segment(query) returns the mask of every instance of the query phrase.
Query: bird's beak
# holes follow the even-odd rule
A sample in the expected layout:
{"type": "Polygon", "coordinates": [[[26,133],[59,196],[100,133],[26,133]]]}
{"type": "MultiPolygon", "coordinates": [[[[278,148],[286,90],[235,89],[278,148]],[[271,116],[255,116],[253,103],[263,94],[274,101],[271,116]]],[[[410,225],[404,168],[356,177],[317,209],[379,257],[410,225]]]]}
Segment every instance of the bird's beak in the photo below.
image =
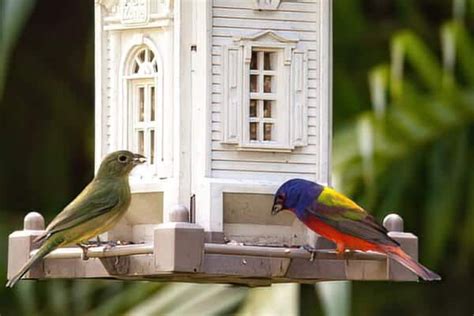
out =
{"type": "Polygon", "coordinates": [[[133,162],[135,165],[142,164],[146,162],[146,157],[142,155],[138,154],[134,154],[133,158],[133,162]]]}
{"type": "Polygon", "coordinates": [[[281,210],[282,211],[283,208],[281,204],[274,204],[272,208],[271,214],[274,215],[278,214],[281,210]]]}

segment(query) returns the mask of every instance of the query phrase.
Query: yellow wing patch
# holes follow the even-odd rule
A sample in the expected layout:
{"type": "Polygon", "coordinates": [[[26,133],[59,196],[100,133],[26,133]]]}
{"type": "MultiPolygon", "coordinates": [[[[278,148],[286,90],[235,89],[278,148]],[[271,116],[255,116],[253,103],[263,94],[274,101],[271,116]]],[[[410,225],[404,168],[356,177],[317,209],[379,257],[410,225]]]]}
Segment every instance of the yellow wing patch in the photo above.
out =
{"type": "Polygon", "coordinates": [[[367,214],[365,210],[353,201],[344,195],[340,193],[329,187],[325,187],[319,196],[318,201],[326,205],[338,208],[342,208],[350,210],[355,211],[361,214],[367,214]]]}

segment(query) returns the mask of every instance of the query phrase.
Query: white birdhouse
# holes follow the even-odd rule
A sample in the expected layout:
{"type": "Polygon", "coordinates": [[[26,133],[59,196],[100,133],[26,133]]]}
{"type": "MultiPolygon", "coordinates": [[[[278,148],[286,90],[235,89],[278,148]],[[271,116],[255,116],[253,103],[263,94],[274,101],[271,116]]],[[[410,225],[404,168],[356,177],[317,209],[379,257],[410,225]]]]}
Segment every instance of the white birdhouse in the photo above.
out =
{"type": "Polygon", "coordinates": [[[131,178],[133,201],[126,218],[108,237],[143,242],[151,239],[154,224],[169,221],[169,213],[176,204],[191,208],[190,197],[194,196],[191,210],[195,221],[206,230],[206,241],[221,242],[229,240],[258,245],[298,245],[307,243],[307,231],[290,213],[273,218],[270,214],[273,194],[281,183],[290,178],[304,178],[324,183],[329,182],[329,170],[331,134],[331,59],[330,0],[299,1],[247,0],[181,1],[161,0],[96,1],[96,166],[107,153],[120,149],[129,149],[147,156],[149,164],[136,170],[131,178]]]}

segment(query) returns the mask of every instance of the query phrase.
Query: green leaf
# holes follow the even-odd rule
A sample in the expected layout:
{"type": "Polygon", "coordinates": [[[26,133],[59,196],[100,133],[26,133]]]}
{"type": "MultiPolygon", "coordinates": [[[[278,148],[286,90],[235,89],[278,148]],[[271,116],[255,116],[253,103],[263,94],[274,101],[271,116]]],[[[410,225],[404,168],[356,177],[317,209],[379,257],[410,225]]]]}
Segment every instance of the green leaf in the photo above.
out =
{"type": "Polygon", "coordinates": [[[432,264],[437,264],[441,258],[449,238],[454,230],[455,225],[455,216],[459,199],[461,198],[462,176],[467,167],[466,162],[467,147],[468,143],[467,138],[467,132],[463,132],[454,134],[445,140],[434,146],[430,159],[430,178],[428,190],[428,200],[426,201],[425,216],[424,239],[422,240],[423,252],[426,253],[427,261],[432,264]]]}
{"type": "Polygon", "coordinates": [[[438,91],[441,86],[440,78],[442,77],[442,71],[440,65],[435,56],[428,48],[418,36],[410,31],[402,31],[395,35],[392,41],[392,88],[393,96],[397,97],[401,95],[403,91],[403,84],[404,74],[403,70],[405,61],[413,68],[425,87],[433,91],[438,91]]]}

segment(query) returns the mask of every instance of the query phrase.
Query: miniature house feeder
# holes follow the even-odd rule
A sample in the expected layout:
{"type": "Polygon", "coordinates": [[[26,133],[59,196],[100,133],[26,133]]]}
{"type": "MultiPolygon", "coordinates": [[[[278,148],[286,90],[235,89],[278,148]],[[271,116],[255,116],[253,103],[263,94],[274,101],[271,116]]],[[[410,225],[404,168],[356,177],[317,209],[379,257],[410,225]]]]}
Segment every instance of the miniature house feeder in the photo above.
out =
{"type": "MultiPolygon", "coordinates": [[[[275,191],[285,181],[292,178],[304,178],[328,185],[330,176],[331,128],[331,0],[300,0],[95,0],[96,113],[96,167],[107,153],[125,148],[148,156],[147,166],[138,166],[131,176],[132,203],[123,220],[111,231],[101,236],[101,240],[119,240],[125,243],[114,247],[91,247],[88,252],[89,260],[81,260],[81,248],[56,249],[24,277],[34,279],[59,278],[107,278],[241,283],[252,285],[265,285],[281,282],[313,282],[321,280],[417,280],[415,275],[382,255],[373,253],[348,253],[342,258],[331,249],[331,245],[309,231],[291,214],[272,216],[270,211],[275,191]],[[312,262],[309,254],[298,246],[315,243],[319,250],[312,262]]],[[[10,234],[9,267],[10,278],[33,252],[32,239],[44,229],[44,221],[38,213],[30,213],[25,219],[24,230],[10,234]]],[[[394,215],[385,220],[391,236],[401,243],[406,252],[417,258],[417,237],[403,231],[401,218],[394,215]]]]}

